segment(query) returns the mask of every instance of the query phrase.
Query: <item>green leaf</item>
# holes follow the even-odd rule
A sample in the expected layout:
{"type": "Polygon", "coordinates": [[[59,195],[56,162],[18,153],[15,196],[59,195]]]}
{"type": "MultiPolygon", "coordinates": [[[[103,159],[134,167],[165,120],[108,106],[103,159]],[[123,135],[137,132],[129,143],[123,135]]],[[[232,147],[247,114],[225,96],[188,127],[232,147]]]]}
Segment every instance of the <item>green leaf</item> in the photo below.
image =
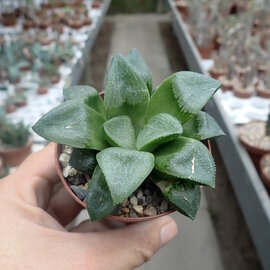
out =
{"type": "Polygon", "coordinates": [[[117,146],[121,147],[125,149],[135,149],[135,132],[130,119],[128,116],[119,116],[111,119],[104,123],[103,127],[105,134],[105,138],[108,143],[112,146],[117,146]]]}
{"type": "Polygon", "coordinates": [[[149,100],[149,93],[146,85],[143,80],[133,68],[126,59],[121,56],[120,54],[116,54],[113,58],[106,79],[105,91],[104,100],[107,110],[107,116],[111,118],[122,115],[126,115],[130,117],[134,125],[136,130],[143,125],[148,102],[149,100]]]}
{"type": "Polygon", "coordinates": [[[86,202],[87,208],[90,218],[92,222],[103,219],[113,211],[115,207],[107,184],[103,174],[99,166],[97,165],[92,177],[88,183],[88,188],[86,198],[86,202]]]}
{"type": "Polygon", "coordinates": [[[109,188],[111,192],[112,198],[115,204],[121,203],[124,200],[138,188],[150,173],[154,166],[154,157],[151,153],[136,151],[138,150],[128,150],[116,147],[112,147],[104,150],[97,154],[97,160],[100,167],[104,175],[109,188]]]}
{"type": "Polygon", "coordinates": [[[184,181],[163,180],[161,181],[155,182],[160,189],[162,191],[163,195],[176,210],[192,219],[194,219],[196,215],[200,205],[200,196],[201,198],[200,186],[194,184],[190,182],[184,181]]]}
{"type": "Polygon", "coordinates": [[[83,101],[87,105],[99,113],[106,118],[106,109],[103,101],[97,90],[92,87],[84,85],[79,85],[77,86],[72,86],[63,90],[63,94],[64,98],[66,101],[71,100],[79,100],[83,101]]]}
{"type": "Polygon", "coordinates": [[[180,135],[183,131],[181,123],[174,117],[166,113],[162,113],[157,115],[150,119],[143,129],[142,129],[138,135],[136,145],[138,150],[141,150],[150,152],[156,148],[161,144],[172,140],[180,135]]]}
{"type": "Polygon", "coordinates": [[[213,159],[208,149],[199,141],[189,138],[181,137],[161,147],[156,151],[155,156],[155,167],[158,171],[163,173],[167,175],[175,177],[193,181],[200,184],[209,186],[214,188],[215,184],[215,164],[213,159]]]}
{"type": "Polygon", "coordinates": [[[196,139],[199,140],[203,140],[216,137],[225,135],[223,131],[212,116],[202,111],[201,111],[187,122],[185,123],[183,127],[184,129],[183,136],[196,139]]]}
{"type": "Polygon", "coordinates": [[[207,76],[200,74],[192,72],[186,71],[182,71],[172,75],[163,82],[157,89],[152,96],[149,103],[147,111],[147,119],[151,118],[155,115],[161,113],[167,113],[172,115],[178,119],[183,124],[199,112],[218,89],[220,86],[219,82],[207,76]]]}
{"type": "Polygon", "coordinates": [[[97,151],[89,149],[84,149],[74,148],[72,152],[69,164],[77,170],[83,173],[92,174],[97,164],[96,157],[97,151]]]}
{"type": "Polygon", "coordinates": [[[82,148],[102,150],[108,146],[102,135],[102,126],[105,120],[101,115],[91,108],[84,104],[76,100],[68,101],[58,106],[44,115],[33,127],[33,129],[37,134],[46,139],[57,143],[69,145],[76,148],[82,148]]]}
{"type": "Polygon", "coordinates": [[[146,64],[140,54],[137,49],[132,49],[126,56],[125,58],[127,59],[137,73],[142,77],[144,81],[147,86],[150,96],[152,93],[153,86],[152,83],[152,75],[146,64]]]}

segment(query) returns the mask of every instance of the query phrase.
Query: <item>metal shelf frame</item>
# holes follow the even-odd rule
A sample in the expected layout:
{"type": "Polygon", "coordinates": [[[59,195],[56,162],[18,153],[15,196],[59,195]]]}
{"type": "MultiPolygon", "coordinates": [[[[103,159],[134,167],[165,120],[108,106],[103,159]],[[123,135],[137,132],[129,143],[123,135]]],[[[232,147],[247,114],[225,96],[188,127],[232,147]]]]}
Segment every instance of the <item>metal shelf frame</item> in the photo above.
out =
{"type": "MultiPolygon", "coordinates": [[[[213,115],[226,134],[226,136],[221,138],[215,139],[226,169],[233,187],[246,222],[261,262],[264,269],[270,269],[270,208],[270,198],[247,152],[239,142],[235,127],[233,123],[225,113],[217,97],[213,97],[205,107],[205,111],[213,115]]],[[[180,14],[174,4],[173,0],[167,0],[170,9],[172,14],[172,22],[173,28],[190,70],[209,75],[203,67],[200,55],[180,14]]]]}

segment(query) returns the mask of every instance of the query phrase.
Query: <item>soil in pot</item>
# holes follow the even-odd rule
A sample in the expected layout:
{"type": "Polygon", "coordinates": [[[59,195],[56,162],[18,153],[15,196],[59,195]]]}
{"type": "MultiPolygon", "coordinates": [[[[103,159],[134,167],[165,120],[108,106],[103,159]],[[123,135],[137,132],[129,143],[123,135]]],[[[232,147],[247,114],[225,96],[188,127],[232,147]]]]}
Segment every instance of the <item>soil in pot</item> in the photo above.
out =
{"type": "Polygon", "coordinates": [[[0,148],[0,156],[3,158],[5,165],[12,167],[16,167],[18,166],[31,154],[32,150],[33,138],[31,137],[26,145],[18,148],[0,148]]]}
{"type": "Polygon", "coordinates": [[[256,88],[258,96],[262,97],[263,98],[270,98],[270,89],[267,88],[263,85],[259,84],[257,87],[257,90],[256,88]]]}
{"type": "Polygon", "coordinates": [[[266,131],[265,133],[266,127],[266,123],[264,122],[258,121],[254,121],[242,126],[238,128],[238,132],[239,138],[241,142],[247,150],[249,153],[256,167],[259,168],[259,162],[261,157],[265,154],[269,152],[270,152],[270,136],[266,136],[266,131]]]}
{"type": "MultiPolygon", "coordinates": [[[[121,204],[119,204],[108,218],[115,219],[125,222],[133,222],[132,219],[137,222],[136,218],[137,219],[147,219],[170,213],[170,212],[174,211],[172,207],[163,197],[163,196],[157,187],[150,181],[145,181],[142,185],[121,204]]],[[[60,177],[63,182],[64,178],[64,184],[67,189],[75,198],[82,206],[86,207],[85,202],[86,194],[88,186],[88,181],[91,181],[91,175],[83,174],[70,166],[69,162],[70,156],[72,152],[72,148],[68,146],[58,146],[59,153],[56,155],[58,163],[57,164],[58,173],[60,172],[60,177]]]]}
{"type": "Polygon", "coordinates": [[[268,191],[269,193],[270,191],[270,154],[265,154],[262,158],[260,162],[260,173],[264,184],[268,191]]]}

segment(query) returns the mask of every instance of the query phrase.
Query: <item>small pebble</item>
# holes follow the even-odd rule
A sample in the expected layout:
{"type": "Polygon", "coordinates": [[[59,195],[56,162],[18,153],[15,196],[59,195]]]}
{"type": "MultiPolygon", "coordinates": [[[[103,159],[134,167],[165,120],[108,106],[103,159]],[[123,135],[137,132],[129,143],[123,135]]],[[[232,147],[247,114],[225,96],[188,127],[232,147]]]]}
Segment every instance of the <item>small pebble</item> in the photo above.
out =
{"type": "Polygon", "coordinates": [[[139,216],[134,212],[135,211],[131,209],[129,213],[129,217],[136,218],[139,216]]]}
{"type": "MultiPolygon", "coordinates": [[[[87,181],[84,175],[83,175],[79,173],[75,174],[77,175],[68,178],[68,180],[71,184],[76,185],[82,185],[82,184],[84,185],[87,181]]],[[[70,172],[73,168],[69,171],[69,175],[70,173],[70,172]]]]}
{"type": "Polygon", "coordinates": [[[122,212],[126,213],[127,215],[130,211],[129,208],[122,208],[122,212]]]}
{"type": "Polygon", "coordinates": [[[124,200],[122,203],[122,207],[126,208],[127,207],[129,203],[128,199],[124,200]]]}
{"type": "Polygon", "coordinates": [[[88,189],[88,182],[86,182],[83,187],[83,189],[87,191],[88,189]]]}
{"type": "Polygon", "coordinates": [[[134,206],[138,205],[138,199],[134,196],[129,199],[130,203],[134,206]]]}
{"type": "Polygon", "coordinates": [[[133,205],[133,209],[137,215],[142,216],[143,216],[143,207],[139,205],[135,205],[134,207],[133,205]]]}
{"type": "Polygon", "coordinates": [[[143,205],[143,204],[145,200],[141,199],[143,198],[138,198],[138,205],[143,205]]]}
{"type": "Polygon", "coordinates": [[[64,145],[63,152],[64,153],[71,155],[73,150],[72,147],[66,145],[65,147],[64,145]]]}
{"type": "Polygon", "coordinates": [[[72,176],[71,177],[76,175],[78,172],[75,168],[71,167],[68,174],[70,175],[68,176],[72,176]]]}
{"type": "Polygon", "coordinates": [[[64,177],[67,178],[69,176],[69,172],[72,167],[70,165],[66,166],[65,169],[64,167],[62,172],[64,177]]]}
{"type": "Polygon", "coordinates": [[[71,189],[79,199],[83,201],[85,199],[86,195],[86,191],[82,188],[80,186],[72,185],[70,187],[71,189]]]}
{"type": "Polygon", "coordinates": [[[143,193],[141,189],[139,189],[137,193],[137,197],[138,199],[142,199],[143,195],[143,193]]]}
{"type": "Polygon", "coordinates": [[[62,167],[65,167],[69,165],[70,156],[66,153],[62,153],[59,158],[59,161],[62,167]]]}
{"type": "Polygon", "coordinates": [[[145,199],[145,202],[148,206],[148,204],[152,203],[153,199],[153,196],[150,194],[148,194],[145,199]]]}
{"type": "Polygon", "coordinates": [[[143,211],[144,215],[149,216],[153,216],[157,215],[157,210],[154,206],[150,206],[148,207],[143,211]]]}
{"type": "Polygon", "coordinates": [[[168,204],[164,199],[161,203],[160,208],[161,213],[164,213],[168,211],[168,204]]]}

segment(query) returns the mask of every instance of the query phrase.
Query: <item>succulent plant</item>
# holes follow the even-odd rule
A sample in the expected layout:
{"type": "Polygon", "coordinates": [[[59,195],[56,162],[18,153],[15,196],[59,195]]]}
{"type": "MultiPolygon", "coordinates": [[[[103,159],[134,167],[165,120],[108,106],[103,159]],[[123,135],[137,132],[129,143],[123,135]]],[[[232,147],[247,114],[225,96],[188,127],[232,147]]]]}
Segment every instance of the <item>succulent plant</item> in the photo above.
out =
{"type": "Polygon", "coordinates": [[[200,141],[218,136],[225,135],[212,116],[201,110],[209,99],[220,88],[220,83],[212,78],[192,72],[177,72],[166,79],[153,91],[151,74],[138,51],[134,49],[124,57],[119,54],[114,56],[107,74],[104,97],[104,102],[96,90],[89,86],[73,86],[63,91],[65,102],[43,116],[32,128],[36,133],[50,141],[71,146],[74,148],[71,158],[73,166],[81,171],[86,171],[93,174],[88,184],[86,202],[91,221],[102,219],[112,212],[116,206],[122,202],[138,188],[146,179],[154,182],[160,189],[165,197],[173,207],[181,213],[193,219],[197,212],[200,201],[200,185],[215,187],[215,163],[207,147],[200,141]],[[92,160],[95,168],[93,173],[90,165],[84,167],[85,159],[92,160]]]}
{"type": "Polygon", "coordinates": [[[25,126],[23,122],[20,122],[16,124],[14,124],[10,122],[5,119],[1,118],[0,121],[0,147],[9,148],[14,148],[21,147],[27,144],[30,135],[29,128],[28,126],[25,126]]]}

